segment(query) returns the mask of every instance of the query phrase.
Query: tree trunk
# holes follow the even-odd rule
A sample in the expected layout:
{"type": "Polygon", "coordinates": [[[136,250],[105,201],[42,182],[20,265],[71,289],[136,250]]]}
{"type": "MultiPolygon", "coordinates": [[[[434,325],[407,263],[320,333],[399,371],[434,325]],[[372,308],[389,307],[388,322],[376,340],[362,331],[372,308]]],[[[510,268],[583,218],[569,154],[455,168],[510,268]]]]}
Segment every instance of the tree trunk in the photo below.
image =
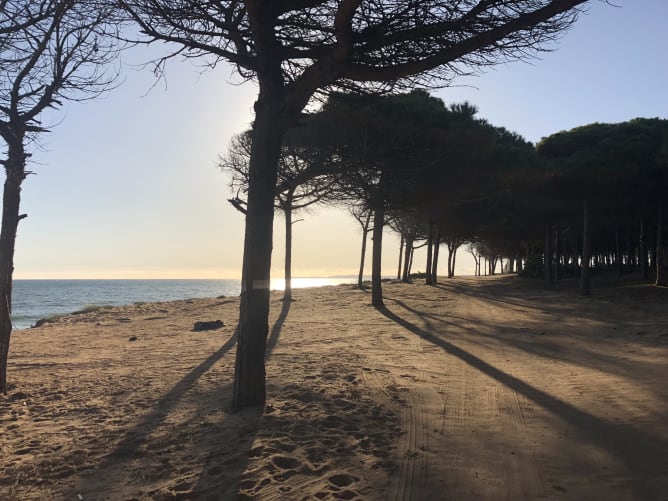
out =
{"type": "Polygon", "coordinates": [[[279,113],[272,113],[267,103],[272,100],[261,91],[255,106],[256,115],[253,127],[251,153],[249,168],[248,202],[246,218],[239,325],[234,379],[233,406],[238,409],[253,406],[263,405],[265,401],[265,352],[268,329],[269,300],[275,188],[277,177],[277,169],[282,139],[287,127],[280,128],[286,121],[279,113]]]}
{"type": "Polygon", "coordinates": [[[545,226],[545,240],[544,247],[545,245],[544,256],[544,264],[545,280],[546,284],[550,285],[553,283],[552,264],[552,239],[551,226],[548,222],[545,226]]]}
{"type": "Polygon", "coordinates": [[[554,261],[553,265],[554,281],[559,281],[560,277],[560,262],[561,258],[560,247],[561,244],[559,236],[559,229],[557,224],[554,229],[554,261]]]}
{"type": "Polygon", "coordinates": [[[405,242],[405,238],[403,234],[401,234],[400,237],[400,243],[399,256],[397,274],[397,280],[401,280],[402,266],[403,249],[405,242]]]}
{"type": "MultiPolygon", "coordinates": [[[[453,278],[454,274],[453,255],[453,246],[451,242],[448,242],[448,272],[447,274],[448,278],[453,278]]],[[[476,266],[477,264],[477,260],[474,255],[474,259],[476,260],[476,266]]]]}
{"type": "Polygon", "coordinates": [[[621,246],[619,232],[618,228],[615,228],[614,234],[615,244],[615,263],[617,271],[618,276],[623,276],[623,260],[621,250],[621,246]]]}
{"type": "Polygon", "coordinates": [[[25,177],[25,166],[26,156],[23,145],[23,136],[16,143],[8,144],[7,162],[5,166],[7,176],[4,185],[2,221],[0,231],[0,393],[7,394],[8,389],[7,376],[7,370],[10,340],[12,329],[11,317],[12,307],[12,292],[15,244],[19,220],[26,216],[19,215],[21,185],[25,177]]]}
{"type": "Polygon", "coordinates": [[[589,263],[591,258],[590,241],[590,210],[588,201],[585,201],[583,205],[583,228],[582,251],[581,276],[580,279],[580,291],[581,295],[590,295],[590,282],[589,263]]]}
{"type": "Polygon", "coordinates": [[[406,236],[404,251],[404,264],[402,276],[402,281],[407,282],[410,280],[410,269],[412,258],[413,247],[414,241],[413,235],[406,236]]]}
{"type": "Polygon", "coordinates": [[[292,206],[294,193],[294,189],[290,189],[287,194],[284,208],[285,222],[285,260],[284,275],[285,285],[283,298],[284,302],[292,300],[291,295],[291,281],[292,277],[291,270],[291,259],[292,237],[292,206]]]}
{"type": "Polygon", "coordinates": [[[657,226],[656,249],[656,286],[668,286],[668,275],[665,269],[663,239],[663,222],[662,207],[661,204],[658,208],[657,226]]]}
{"type": "Polygon", "coordinates": [[[440,230],[437,230],[434,246],[433,258],[431,274],[432,274],[432,284],[437,284],[438,282],[437,270],[438,266],[438,262],[440,245],[440,241],[441,235],[440,230]]]}
{"type": "Polygon", "coordinates": [[[432,217],[430,213],[429,217],[428,228],[427,255],[425,275],[425,281],[426,285],[432,285],[432,270],[433,248],[433,237],[434,225],[432,217]]]}
{"type": "Polygon", "coordinates": [[[366,218],[363,228],[362,243],[360,263],[358,278],[358,287],[361,289],[363,286],[363,275],[366,255],[366,251],[368,231],[369,226],[371,219],[372,212],[369,211],[366,218]]]}
{"type": "Polygon", "coordinates": [[[384,225],[384,208],[383,177],[381,174],[381,179],[378,188],[376,196],[374,211],[372,258],[372,305],[378,308],[384,306],[383,299],[381,279],[382,257],[382,241],[384,225]]]}
{"type": "Polygon", "coordinates": [[[641,219],[640,224],[639,247],[639,253],[640,269],[643,280],[649,280],[649,272],[648,268],[646,242],[645,234],[644,219],[641,219]]]}

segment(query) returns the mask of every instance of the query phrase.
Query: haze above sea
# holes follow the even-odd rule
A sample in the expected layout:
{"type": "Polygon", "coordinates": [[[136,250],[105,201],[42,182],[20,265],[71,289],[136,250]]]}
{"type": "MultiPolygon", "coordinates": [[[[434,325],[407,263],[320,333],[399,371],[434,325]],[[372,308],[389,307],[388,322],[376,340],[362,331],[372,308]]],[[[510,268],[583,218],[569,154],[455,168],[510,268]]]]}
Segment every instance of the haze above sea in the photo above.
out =
{"type": "MultiPolygon", "coordinates": [[[[156,302],[195,298],[226,296],[238,296],[240,292],[240,279],[199,280],[182,279],[116,280],[14,280],[12,323],[15,329],[28,328],[41,318],[71,313],[90,305],[107,306],[125,305],[140,302],[156,302]]],[[[356,282],[356,277],[309,277],[307,278],[293,278],[293,288],[300,288],[342,284],[356,282]]],[[[284,279],[272,279],[271,290],[282,290],[284,286],[284,279]]]]}

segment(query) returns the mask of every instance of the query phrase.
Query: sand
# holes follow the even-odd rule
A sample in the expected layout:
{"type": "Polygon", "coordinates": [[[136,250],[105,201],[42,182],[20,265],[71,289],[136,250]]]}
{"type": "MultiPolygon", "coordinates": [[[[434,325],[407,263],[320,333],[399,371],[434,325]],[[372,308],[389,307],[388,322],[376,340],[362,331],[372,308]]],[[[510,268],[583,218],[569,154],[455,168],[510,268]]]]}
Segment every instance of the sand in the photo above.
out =
{"type": "Polygon", "coordinates": [[[37,328],[13,333],[9,377],[13,385],[7,397],[0,396],[0,500],[258,499],[262,500],[339,499],[398,500],[538,499],[667,500],[668,492],[668,290],[627,281],[594,288],[592,298],[579,298],[573,282],[565,281],[552,288],[510,277],[445,279],[441,285],[385,283],[386,310],[369,307],[369,293],[342,286],[295,290],[295,302],[283,304],[278,292],[272,299],[268,363],[268,400],[266,408],[233,412],[230,405],[235,350],[234,337],[238,298],[200,299],[112,308],[63,317],[37,328]],[[224,321],[222,329],[193,332],[194,321],[224,321]]]}

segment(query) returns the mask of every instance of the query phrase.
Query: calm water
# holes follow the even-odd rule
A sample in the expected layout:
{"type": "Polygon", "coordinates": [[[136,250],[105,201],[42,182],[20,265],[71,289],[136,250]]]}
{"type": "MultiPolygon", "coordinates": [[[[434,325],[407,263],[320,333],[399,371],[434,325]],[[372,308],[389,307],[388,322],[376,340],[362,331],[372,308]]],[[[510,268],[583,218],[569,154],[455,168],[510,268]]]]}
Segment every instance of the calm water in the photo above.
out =
{"type": "MultiPolygon", "coordinates": [[[[240,280],[15,280],[14,284],[12,321],[15,328],[20,329],[29,327],[39,319],[53,315],[70,313],[81,309],[88,305],[121,305],[139,302],[155,302],[194,298],[224,296],[237,296],[240,292],[240,280]]],[[[293,278],[293,288],[311,287],[355,282],[355,278],[346,277],[342,278],[293,278]]],[[[272,289],[281,289],[285,286],[282,279],[272,280],[272,289]]]]}

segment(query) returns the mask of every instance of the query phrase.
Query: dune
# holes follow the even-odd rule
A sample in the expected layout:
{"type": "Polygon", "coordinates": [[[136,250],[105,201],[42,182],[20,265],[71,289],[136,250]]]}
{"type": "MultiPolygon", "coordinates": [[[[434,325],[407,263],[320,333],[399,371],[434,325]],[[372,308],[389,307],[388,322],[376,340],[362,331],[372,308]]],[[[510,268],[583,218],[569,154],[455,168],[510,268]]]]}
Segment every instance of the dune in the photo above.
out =
{"type": "Polygon", "coordinates": [[[345,285],[293,291],[295,302],[281,303],[281,292],[273,296],[267,362],[268,398],[264,409],[231,410],[238,298],[198,299],[117,307],[55,318],[37,328],[14,332],[10,356],[10,393],[0,397],[0,500],[76,499],[81,500],[244,499],[277,500],[613,499],[664,500],[668,493],[668,291],[628,280],[601,285],[584,299],[567,280],[552,288],[510,277],[444,279],[440,285],[385,283],[386,309],[370,308],[368,293],[345,285]]]}

